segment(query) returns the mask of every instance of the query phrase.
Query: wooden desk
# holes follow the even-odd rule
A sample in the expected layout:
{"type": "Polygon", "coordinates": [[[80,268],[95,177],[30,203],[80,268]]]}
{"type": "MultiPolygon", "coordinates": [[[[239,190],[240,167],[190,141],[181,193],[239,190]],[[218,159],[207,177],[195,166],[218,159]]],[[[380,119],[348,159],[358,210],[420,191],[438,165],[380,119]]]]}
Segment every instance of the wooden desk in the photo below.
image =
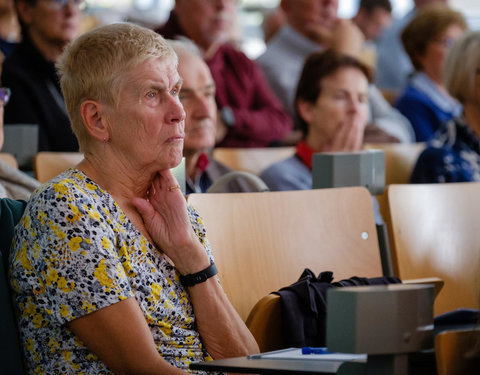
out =
{"type": "Polygon", "coordinates": [[[306,374],[310,375],[315,374],[319,375],[330,374],[336,374],[341,366],[343,362],[339,361],[325,361],[273,359],[252,359],[245,357],[234,358],[204,362],[199,362],[190,364],[190,369],[208,371],[215,371],[237,373],[276,374],[306,374]]]}
{"type": "MultiPolygon", "coordinates": [[[[367,363],[364,361],[351,361],[347,362],[337,361],[307,360],[275,359],[252,359],[245,357],[234,358],[204,362],[198,362],[190,364],[190,369],[211,372],[216,371],[233,373],[282,374],[310,375],[314,374],[321,375],[333,374],[344,375],[365,375],[367,372],[367,363]]],[[[436,375],[435,355],[433,350],[408,354],[408,375],[436,375]]]]}

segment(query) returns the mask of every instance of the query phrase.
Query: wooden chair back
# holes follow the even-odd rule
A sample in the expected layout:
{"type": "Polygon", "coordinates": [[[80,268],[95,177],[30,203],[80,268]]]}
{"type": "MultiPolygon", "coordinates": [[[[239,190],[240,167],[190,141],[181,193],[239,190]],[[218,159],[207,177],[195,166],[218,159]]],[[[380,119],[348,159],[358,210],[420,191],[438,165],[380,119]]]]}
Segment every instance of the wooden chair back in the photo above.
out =
{"type": "Polygon", "coordinates": [[[336,281],[353,276],[374,277],[382,275],[382,271],[371,199],[367,190],[361,187],[278,192],[213,194],[191,194],[187,201],[197,209],[204,221],[215,258],[223,288],[244,321],[255,303],[269,293],[291,284],[297,280],[305,268],[309,268],[317,274],[323,271],[333,271],[336,281]]]}
{"type": "Polygon", "coordinates": [[[0,161],[14,168],[18,168],[18,164],[16,159],[12,154],[8,153],[0,153],[0,161]]]}
{"type": "Polygon", "coordinates": [[[480,183],[450,183],[448,184],[417,184],[391,185],[387,190],[389,204],[392,240],[391,244],[393,263],[396,274],[403,279],[430,277],[440,277],[444,282],[444,286],[435,301],[434,310],[436,315],[462,307],[474,308],[478,306],[480,279],[480,231],[478,227],[480,222],[480,183]]]}
{"type": "Polygon", "coordinates": [[[249,172],[253,174],[258,175],[267,167],[276,162],[287,158],[293,155],[295,151],[295,147],[273,147],[271,148],[215,148],[213,151],[213,157],[217,160],[234,170],[249,172]]]}
{"type": "Polygon", "coordinates": [[[450,330],[439,333],[435,338],[435,351],[438,375],[455,375],[459,374],[466,375],[478,375],[480,367],[480,328],[467,330],[450,330]]]}
{"type": "MultiPolygon", "coordinates": [[[[385,183],[386,187],[392,184],[408,184],[410,180],[410,176],[412,172],[418,157],[425,147],[425,143],[413,143],[409,144],[405,143],[373,143],[364,145],[364,149],[377,149],[385,152],[385,183]]],[[[391,230],[391,224],[389,220],[390,215],[387,196],[385,193],[376,196],[379,206],[380,212],[387,226],[390,242],[392,241],[391,230]]]]}
{"type": "Polygon", "coordinates": [[[78,164],[83,158],[83,154],[78,152],[38,152],[34,159],[34,168],[35,178],[42,183],[46,182],[65,170],[78,164]]]}

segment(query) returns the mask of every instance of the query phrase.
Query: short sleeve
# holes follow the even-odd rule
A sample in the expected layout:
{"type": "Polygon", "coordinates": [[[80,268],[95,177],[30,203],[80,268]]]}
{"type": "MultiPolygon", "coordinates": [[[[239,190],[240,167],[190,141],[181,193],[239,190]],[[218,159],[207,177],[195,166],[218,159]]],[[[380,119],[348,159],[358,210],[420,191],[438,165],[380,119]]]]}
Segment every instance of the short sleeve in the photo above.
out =
{"type": "MultiPolygon", "coordinates": [[[[32,288],[36,299],[36,307],[46,311],[48,316],[56,323],[62,324],[133,296],[123,267],[116,250],[117,237],[116,232],[121,231],[121,226],[114,220],[116,213],[111,211],[117,206],[105,204],[105,199],[93,199],[97,193],[83,194],[82,189],[61,181],[47,186],[27,208],[27,212],[17,229],[15,239],[16,257],[13,261],[12,275],[18,282],[32,288]]],[[[97,187],[87,185],[87,188],[102,190],[97,187]]]]}

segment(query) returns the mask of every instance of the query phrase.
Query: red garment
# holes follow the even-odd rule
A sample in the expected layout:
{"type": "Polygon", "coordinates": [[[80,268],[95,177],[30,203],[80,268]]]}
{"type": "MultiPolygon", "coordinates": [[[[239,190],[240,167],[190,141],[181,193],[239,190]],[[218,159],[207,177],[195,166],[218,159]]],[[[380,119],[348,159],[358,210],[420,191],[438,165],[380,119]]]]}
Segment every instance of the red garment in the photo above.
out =
{"type": "Polygon", "coordinates": [[[312,163],[313,154],[316,152],[304,141],[302,141],[297,144],[296,149],[296,154],[305,165],[311,170],[312,170],[312,166],[313,162],[312,163]]]}
{"type": "MultiPolygon", "coordinates": [[[[255,62],[249,59],[246,55],[227,44],[222,44],[211,59],[207,61],[216,85],[216,100],[219,108],[226,106],[231,107],[235,118],[235,127],[229,128],[226,138],[216,146],[224,147],[265,147],[280,140],[292,130],[293,126],[291,119],[269,87],[260,69],[255,62]]],[[[184,34],[173,11],[171,13],[169,19],[165,25],[156,31],[166,38],[172,38],[184,34]]]]}

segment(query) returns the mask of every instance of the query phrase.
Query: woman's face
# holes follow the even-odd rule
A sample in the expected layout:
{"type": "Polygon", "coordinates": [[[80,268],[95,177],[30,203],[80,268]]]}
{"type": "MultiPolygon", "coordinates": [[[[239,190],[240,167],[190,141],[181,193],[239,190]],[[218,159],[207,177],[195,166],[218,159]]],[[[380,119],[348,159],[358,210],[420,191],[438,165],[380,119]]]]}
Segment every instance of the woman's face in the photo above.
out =
{"type": "Polygon", "coordinates": [[[179,99],[179,93],[181,86],[181,80],[176,68],[173,58],[150,58],[143,62],[127,73],[120,87],[118,105],[114,108],[105,105],[105,119],[109,133],[109,144],[123,164],[136,170],[159,171],[174,167],[180,163],[183,149],[185,113],[179,99]]]}
{"type": "Polygon", "coordinates": [[[49,0],[37,0],[34,5],[30,5],[23,3],[25,6],[19,6],[20,15],[23,21],[28,26],[29,34],[41,40],[43,43],[63,45],[73,40],[78,34],[82,12],[76,4],[74,0],[70,0],[66,5],[62,5],[57,2],[49,0]]]}
{"type": "Polygon", "coordinates": [[[322,79],[320,83],[321,87],[321,93],[314,104],[308,103],[303,105],[304,109],[299,108],[302,117],[307,123],[309,127],[308,133],[308,137],[313,137],[320,140],[324,143],[331,143],[342,129],[351,129],[351,132],[357,133],[358,137],[362,137],[364,129],[368,120],[369,113],[368,100],[368,82],[363,72],[353,67],[346,67],[338,70],[334,73],[322,79]]]}
{"type": "Polygon", "coordinates": [[[453,44],[462,34],[464,30],[459,25],[452,24],[436,37],[429,42],[423,55],[418,59],[423,69],[423,72],[429,76],[433,80],[438,83],[442,83],[442,73],[444,60],[450,48],[453,44]]]}

